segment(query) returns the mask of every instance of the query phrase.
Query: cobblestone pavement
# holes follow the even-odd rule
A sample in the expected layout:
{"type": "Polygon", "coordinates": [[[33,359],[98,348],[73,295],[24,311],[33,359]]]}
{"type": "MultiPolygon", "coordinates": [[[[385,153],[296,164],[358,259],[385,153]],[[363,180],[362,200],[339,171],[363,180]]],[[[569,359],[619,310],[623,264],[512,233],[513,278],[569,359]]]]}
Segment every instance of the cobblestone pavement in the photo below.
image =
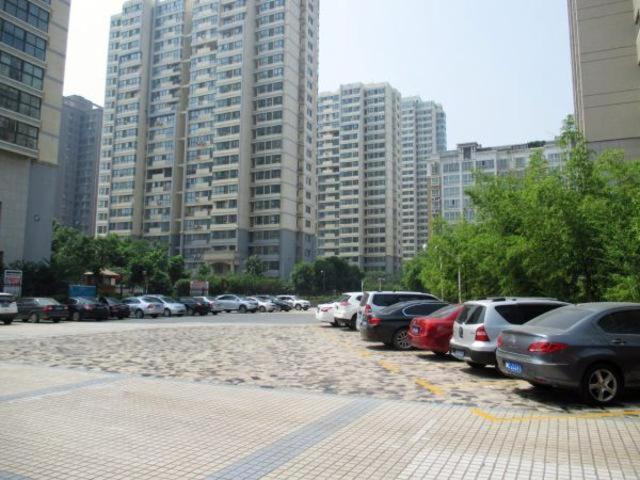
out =
{"type": "Polygon", "coordinates": [[[566,392],[539,391],[522,382],[501,377],[492,369],[475,371],[458,362],[419,352],[397,352],[361,341],[357,333],[316,324],[310,314],[273,314],[261,316],[226,315],[158,322],[120,322],[47,325],[16,325],[0,329],[0,479],[135,479],[366,478],[640,478],[640,395],[632,392],[620,404],[607,409],[587,409],[566,392]]]}

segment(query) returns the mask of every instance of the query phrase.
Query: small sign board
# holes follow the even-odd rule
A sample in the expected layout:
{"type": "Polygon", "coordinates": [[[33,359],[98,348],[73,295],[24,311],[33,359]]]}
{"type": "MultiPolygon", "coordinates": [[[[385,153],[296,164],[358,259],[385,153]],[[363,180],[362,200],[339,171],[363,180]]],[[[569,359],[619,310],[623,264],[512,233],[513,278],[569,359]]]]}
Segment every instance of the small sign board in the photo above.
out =
{"type": "Polygon", "coordinates": [[[22,289],[22,277],[23,273],[19,270],[4,270],[4,292],[12,294],[16,297],[20,297],[22,289]]]}
{"type": "Polygon", "coordinates": [[[190,296],[204,296],[208,294],[209,288],[209,281],[193,280],[190,283],[190,296]]]}
{"type": "Polygon", "coordinates": [[[93,298],[97,297],[97,287],[88,285],[69,285],[69,297],[78,297],[93,298]]]}

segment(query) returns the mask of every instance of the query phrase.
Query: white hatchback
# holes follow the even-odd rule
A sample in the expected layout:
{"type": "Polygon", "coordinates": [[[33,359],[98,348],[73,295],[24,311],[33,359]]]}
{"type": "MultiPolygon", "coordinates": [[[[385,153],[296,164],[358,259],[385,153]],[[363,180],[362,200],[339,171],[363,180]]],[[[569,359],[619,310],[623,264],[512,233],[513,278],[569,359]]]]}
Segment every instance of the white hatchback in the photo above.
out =
{"type": "Polygon", "coordinates": [[[357,317],[358,312],[363,293],[361,292],[346,292],[338,300],[336,309],[334,314],[335,320],[339,325],[346,326],[354,329],[356,325],[357,317]]]}
{"type": "Polygon", "coordinates": [[[337,302],[329,302],[331,303],[319,304],[316,308],[316,320],[325,323],[329,323],[334,326],[338,326],[338,324],[335,320],[334,315],[336,310],[337,302]]]}
{"type": "Polygon", "coordinates": [[[18,312],[17,304],[13,295],[8,293],[0,293],[0,319],[5,325],[9,325],[12,323],[18,312]]]}

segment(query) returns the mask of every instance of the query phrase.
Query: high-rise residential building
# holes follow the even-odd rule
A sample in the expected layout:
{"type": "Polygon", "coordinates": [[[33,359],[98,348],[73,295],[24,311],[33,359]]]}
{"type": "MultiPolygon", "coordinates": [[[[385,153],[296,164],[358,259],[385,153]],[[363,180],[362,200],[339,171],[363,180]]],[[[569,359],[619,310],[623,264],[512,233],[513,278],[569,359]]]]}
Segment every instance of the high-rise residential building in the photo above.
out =
{"type": "Polygon", "coordinates": [[[321,94],[318,103],[318,255],[323,256],[341,256],[366,271],[396,272],[400,267],[401,259],[400,233],[401,227],[399,214],[400,202],[400,139],[401,97],[398,91],[386,83],[368,84],[355,83],[341,86],[339,91],[321,94]]]}
{"type": "Polygon", "coordinates": [[[505,175],[511,173],[522,173],[528,165],[531,156],[540,149],[552,169],[564,164],[564,156],[562,148],[556,142],[532,142],[527,144],[523,144],[494,147],[483,147],[477,143],[459,144],[455,150],[448,151],[432,156],[428,163],[429,209],[428,215],[431,222],[439,216],[452,223],[463,219],[474,221],[475,213],[470,198],[464,191],[475,183],[474,172],[492,175],[505,175]]]}
{"type": "Polygon", "coordinates": [[[0,4],[0,259],[6,264],[19,260],[38,261],[50,258],[58,149],[69,10],[69,2],[65,0],[2,0],[0,4]]]}
{"type": "Polygon", "coordinates": [[[415,256],[428,239],[428,233],[430,205],[430,196],[428,172],[429,159],[433,154],[447,150],[446,123],[446,115],[441,105],[430,101],[424,101],[417,97],[409,97],[402,100],[401,134],[401,206],[400,211],[402,231],[401,239],[403,260],[409,260],[415,256]]]}
{"type": "Polygon", "coordinates": [[[101,107],[80,96],[64,97],[60,132],[55,207],[55,217],[61,224],[73,227],[90,236],[95,233],[95,225],[98,165],[103,111],[101,107]]]}
{"type": "Polygon", "coordinates": [[[624,148],[627,158],[640,159],[640,0],[568,0],[571,35],[571,46],[573,65],[574,95],[577,123],[592,148],[599,151],[608,148],[624,148]]]}
{"type": "Polygon", "coordinates": [[[112,17],[102,146],[96,232],[148,238],[169,245],[172,251],[182,253],[191,269],[206,262],[219,274],[240,269],[248,256],[257,255],[265,262],[268,275],[287,277],[296,262],[315,258],[315,161],[319,7],[317,0],[128,0],[121,13],[112,17]]]}

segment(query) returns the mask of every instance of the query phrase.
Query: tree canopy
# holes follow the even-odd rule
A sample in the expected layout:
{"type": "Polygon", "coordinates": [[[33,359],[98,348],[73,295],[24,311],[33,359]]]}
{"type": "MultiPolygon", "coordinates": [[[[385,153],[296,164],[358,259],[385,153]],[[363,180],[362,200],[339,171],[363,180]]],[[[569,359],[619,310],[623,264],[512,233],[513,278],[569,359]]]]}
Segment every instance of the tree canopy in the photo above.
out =
{"type": "Polygon", "coordinates": [[[584,139],[570,119],[566,124],[560,140],[564,148],[565,162],[562,168],[551,168],[540,150],[533,156],[524,175],[513,174],[502,176],[477,175],[475,185],[467,190],[476,213],[476,222],[451,225],[442,222],[436,223],[427,249],[404,267],[404,283],[411,288],[421,287],[450,299],[457,298],[457,269],[461,269],[463,298],[474,298],[495,295],[525,295],[548,296],[576,302],[610,300],[640,301],[640,161],[625,160],[623,151],[611,150],[597,156],[588,150],[584,139]]]}

